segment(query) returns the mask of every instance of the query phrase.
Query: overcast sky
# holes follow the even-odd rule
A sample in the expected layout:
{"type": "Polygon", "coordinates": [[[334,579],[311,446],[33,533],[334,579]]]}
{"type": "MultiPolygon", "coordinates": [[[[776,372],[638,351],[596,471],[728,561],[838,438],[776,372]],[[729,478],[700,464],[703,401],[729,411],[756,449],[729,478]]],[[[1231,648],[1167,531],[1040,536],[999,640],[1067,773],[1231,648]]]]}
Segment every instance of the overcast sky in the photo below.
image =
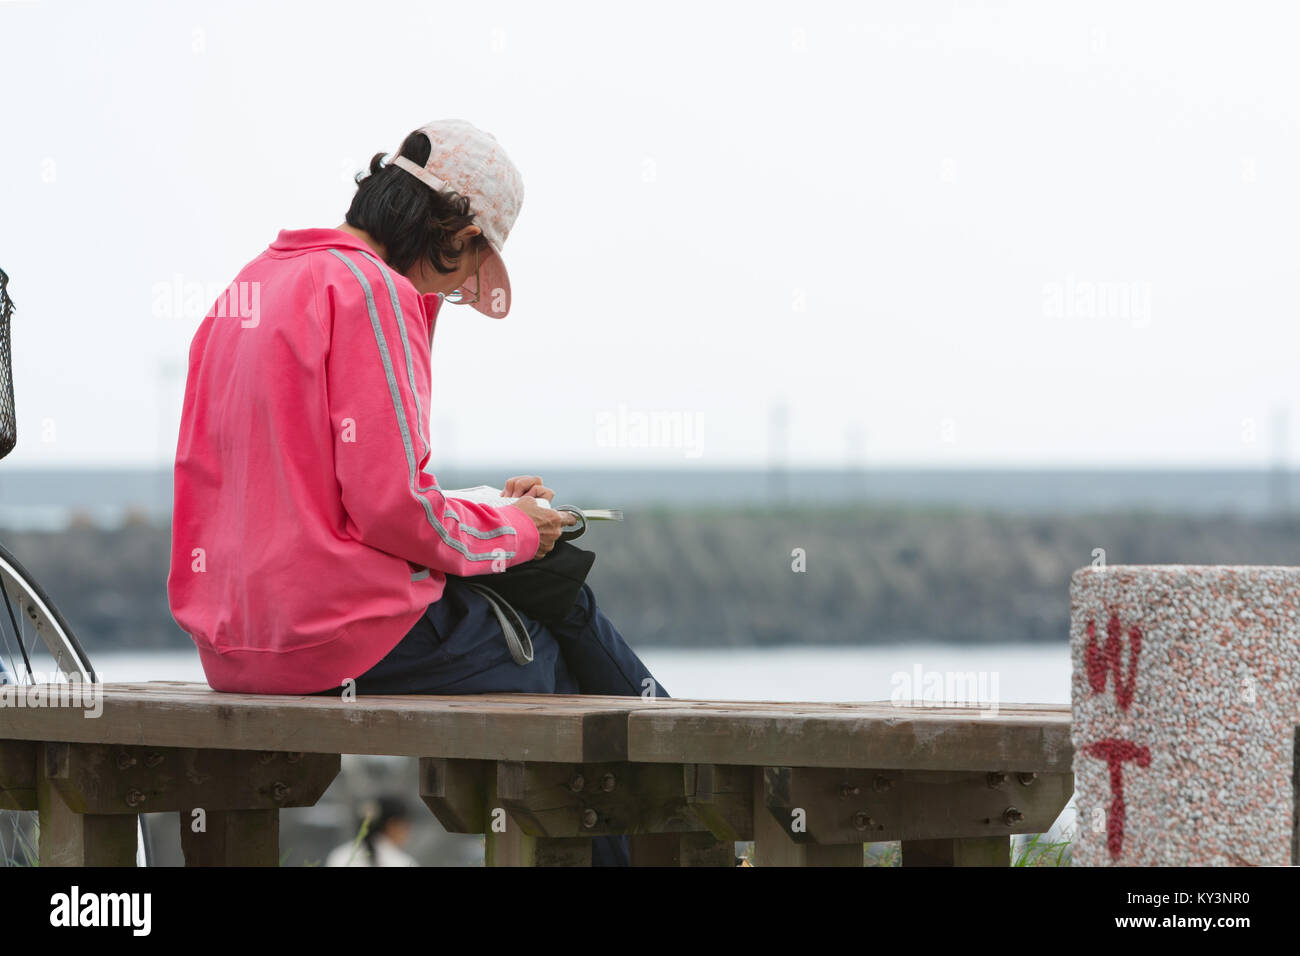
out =
{"type": "Polygon", "coordinates": [[[792,465],[1255,466],[1300,443],[1300,351],[1296,15],[1292,5],[1188,4],[677,3],[84,3],[0,1],[0,265],[12,275],[19,448],[5,465],[162,464],[173,458],[188,341],[212,297],[192,308],[194,289],[221,288],[284,229],[340,224],[359,168],[427,120],[461,116],[494,133],[524,174],[526,200],[505,249],[515,295],[511,316],[498,324],[467,307],[445,306],[433,352],[433,468],[503,462],[523,472],[553,464],[719,467],[762,464],[782,453],[792,465]],[[512,371],[470,403],[467,355],[485,350],[512,371]]]}

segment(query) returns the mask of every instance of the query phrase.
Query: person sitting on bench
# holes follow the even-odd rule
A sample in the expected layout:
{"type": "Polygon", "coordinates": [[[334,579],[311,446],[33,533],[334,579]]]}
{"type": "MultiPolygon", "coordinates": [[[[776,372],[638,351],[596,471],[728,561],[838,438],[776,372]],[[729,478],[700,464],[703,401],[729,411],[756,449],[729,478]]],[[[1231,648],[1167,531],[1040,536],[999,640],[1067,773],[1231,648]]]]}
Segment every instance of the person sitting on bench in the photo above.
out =
{"type": "MultiPolygon", "coordinates": [[[[522,500],[502,508],[444,497],[430,469],[431,345],[444,301],[469,305],[486,316],[503,319],[510,309],[510,282],[500,251],[523,203],[522,178],[495,138],[464,120],[442,120],[412,131],[391,161],[374,156],[339,227],[283,230],[269,247],[244,267],[202,321],[192,340],[175,466],[169,602],[174,618],[195,642],[209,685],[217,691],[277,694],[469,694],[506,692],[668,696],[597,604],[585,582],[567,618],[547,626],[525,617],[533,659],[518,664],[488,599],[458,579],[501,572],[548,554],[573,516],[537,505],[555,494],[535,474],[510,478],[503,493],[522,500]]],[[[522,369],[482,350],[455,357],[470,383],[467,394],[441,396],[448,403],[471,402],[487,392],[517,394],[520,408],[532,407],[561,358],[551,354],[522,369]]],[[[627,838],[599,838],[592,852],[596,864],[627,864],[627,838]]]]}

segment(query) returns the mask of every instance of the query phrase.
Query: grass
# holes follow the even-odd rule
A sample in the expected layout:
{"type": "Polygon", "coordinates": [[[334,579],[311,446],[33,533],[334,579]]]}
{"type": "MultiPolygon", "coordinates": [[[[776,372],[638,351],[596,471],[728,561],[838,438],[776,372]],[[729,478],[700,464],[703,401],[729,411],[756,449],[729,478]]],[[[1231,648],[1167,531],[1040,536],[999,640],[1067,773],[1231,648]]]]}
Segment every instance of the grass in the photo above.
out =
{"type": "Polygon", "coordinates": [[[1072,842],[1068,840],[1049,842],[1045,839],[1046,834],[1036,834],[1023,846],[1021,854],[1018,858],[1013,847],[1012,866],[1071,866],[1069,852],[1072,842]]]}
{"type": "MultiPolygon", "coordinates": [[[[5,811],[5,815],[13,818],[4,821],[5,828],[12,828],[14,842],[12,847],[0,847],[0,863],[11,866],[26,867],[36,867],[40,865],[39,854],[39,823],[35,823],[30,843],[25,836],[21,817],[27,814],[16,811],[5,811]]],[[[32,812],[31,817],[37,816],[32,812]]]]}

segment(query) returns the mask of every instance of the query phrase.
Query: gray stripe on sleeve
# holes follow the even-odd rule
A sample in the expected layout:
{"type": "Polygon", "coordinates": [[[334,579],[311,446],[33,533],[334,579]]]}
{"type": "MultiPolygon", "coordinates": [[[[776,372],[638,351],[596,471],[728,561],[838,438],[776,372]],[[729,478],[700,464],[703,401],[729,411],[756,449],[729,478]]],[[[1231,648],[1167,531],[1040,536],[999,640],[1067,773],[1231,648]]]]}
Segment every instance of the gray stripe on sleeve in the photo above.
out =
{"type": "MultiPolygon", "coordinates": [[[[348,256],[336,249],[330,249],[331,253],[344,263],[361,285],[365,296],[370,319],[384,369],[406,457],[408,470],[408,486],[414,498],[419,501],[429,522],[444,543],[471,561],[488,561],[515,556],[516,552],[494,549],[490,552],[471,552],[465,544],[454,537],[436,518],[430,501],[417,491],[417,470],[408,421],[405,414],[388,347],[379,318],[371,285],[357,265],[348,256]]],[[[491,531],[473,532],[473,537],[492,538],[516,533],[514,526],[506,525],[491,531]]],[[[403,327],[400,310],[397,314],[399,327],[403,327]]],[[[415,398],[418,407],[418,393],[415,398]]],[[[461,529],[469,533],[471,529],[461,529]]]]}
{"type": "Polygon", "coordinates": [[[396,316],[399,334],[403,347],[410,388],[416,405],[418,434],[425,447],[425,455],[431,451],[425,438],[424,425],[414,373],[412,354],[397,291],[387,267],[376,256],[361,250],[361,255],[372,262],[379,269],[388,290],[392,308],[396,316]]]}

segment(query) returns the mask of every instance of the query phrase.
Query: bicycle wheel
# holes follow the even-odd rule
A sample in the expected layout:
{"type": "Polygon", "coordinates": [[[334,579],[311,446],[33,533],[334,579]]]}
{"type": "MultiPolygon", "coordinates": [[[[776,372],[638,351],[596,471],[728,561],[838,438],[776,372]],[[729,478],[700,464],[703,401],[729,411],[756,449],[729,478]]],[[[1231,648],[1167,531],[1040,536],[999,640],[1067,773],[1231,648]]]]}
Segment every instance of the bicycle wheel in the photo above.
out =
{"type": "Polygon", "coordinates": [[[50,669],[44,671],[48,682],[55,680],[55,675],[67,680],[96,681],[96,676],[87,656],[70,627],[47,594],[10,552],[0,544],[0,579],[3,583],[5,614],[0,620],[0,654],[5,656],[0,666],[8,665],[9,674],[31,683],[39,675],[33,661],[50,665],[50,669]]]}
{"type": "MultiPolygon", "coordinates": [[[[0,666],[0,684],[60,683],[73,681],[96,682],[97,676],[88,657],[68,624],[44,590],[8,550],[0,545],[0,666]]],[[[38,860],[39,817],[35,811],[0,810],[0,866],[36,865],[38,860]]],[[[147,834],[140,820],[137,864],[148,865],[147,834]]]]}

